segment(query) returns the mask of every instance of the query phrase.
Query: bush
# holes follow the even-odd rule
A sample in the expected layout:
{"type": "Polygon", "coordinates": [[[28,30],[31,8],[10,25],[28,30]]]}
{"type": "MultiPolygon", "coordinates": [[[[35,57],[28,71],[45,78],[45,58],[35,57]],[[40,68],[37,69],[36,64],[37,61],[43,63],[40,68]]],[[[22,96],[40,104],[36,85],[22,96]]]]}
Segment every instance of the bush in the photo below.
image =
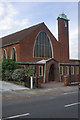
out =
{"type": "Polygon", "coordinates": [[[20,81],[18,82],[24,81],[25,72],[24,69],[18,69],[14,70],[14,71],[12,75],[12,79],[15,81],[20,81]]]}
{"type": "Polygon", "coordinates": [[[11,72],[8,70],[6,70],[4,74],[5,74],[5,76],[6,80],[7,80],[11,81],[12,79],[12,72],[11,72]]]}
{"type": "Polygon", "coordinates": [[[35,70],[34,66],[30,66],[26,69],[25,69],[27,76],[30,77],[34,75],[35,71],[35,70]]]}
{"type": "Polygon", "coordinates": [[[11,75],[12,77],[12,72],[18,67],[16,62],[11,59],[7,59],[4,61],[2,61],[2,75],[3,77],[1,78],[5,79],[6,77],[6,80],[10,80],[8,81],[12,80],[12,79],[11,75]]]}
{"type": "Polygon", "coordinates": [[[13,71],[15,71],[13,70],[17,68],[17,63],[11,59],[6,59],[6,60],[2,62],[2,71],[4,74],[6,70],[11,71],[9,72],[13,71]]]}

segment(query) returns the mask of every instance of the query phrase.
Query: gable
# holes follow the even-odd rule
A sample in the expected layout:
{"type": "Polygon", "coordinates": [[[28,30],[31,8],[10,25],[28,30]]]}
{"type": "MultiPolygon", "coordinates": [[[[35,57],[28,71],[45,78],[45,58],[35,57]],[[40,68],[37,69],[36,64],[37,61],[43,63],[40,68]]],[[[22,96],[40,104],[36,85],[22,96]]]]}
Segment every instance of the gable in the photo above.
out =
{"type": "Polygon", "coordinates": [[[8,35],[9,36],[2,37],[2,46],[8,45],[11,44],[18,43],[22,40],[33,31],[38,28],[38,27],[42,24],[44,23],[40,23],[40,24],[38,24],[34,26],[28,28],[15,33],[8,35]]]}

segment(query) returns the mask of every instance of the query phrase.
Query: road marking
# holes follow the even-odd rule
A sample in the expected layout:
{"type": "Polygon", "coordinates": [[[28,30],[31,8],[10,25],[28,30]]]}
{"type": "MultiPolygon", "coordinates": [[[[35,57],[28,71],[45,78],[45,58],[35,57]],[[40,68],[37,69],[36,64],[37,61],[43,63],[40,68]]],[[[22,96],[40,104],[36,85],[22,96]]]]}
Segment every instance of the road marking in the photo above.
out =
{"type": "Polygon", "coordinates": [[[63,95],[72,94],[77,93],[79,92],[71,92],[67,93],[63,93],[63,95]]]}
{"type": "Polygon", "coordinates": [[[66,105],[63,107],[68,107],[80,104],[80,102],[76,103],[74,103],[66,105]]]}
{"type": "Polygon", "coordinates": [[[3,118],[3,120],[8,119],[21,117],[30,115],[30,113],[25,113],[27,114],[24,114],[13,116],[5,118],[3,118]]]}

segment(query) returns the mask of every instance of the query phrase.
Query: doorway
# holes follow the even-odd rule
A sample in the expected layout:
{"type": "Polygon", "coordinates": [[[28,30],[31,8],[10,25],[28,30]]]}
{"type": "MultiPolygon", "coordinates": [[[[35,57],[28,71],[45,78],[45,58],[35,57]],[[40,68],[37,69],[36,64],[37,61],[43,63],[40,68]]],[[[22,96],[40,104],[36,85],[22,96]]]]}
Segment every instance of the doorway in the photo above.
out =
{"type": "Polygon", "coordinates": [[[54,81],[54,64],[51,64],[49,71],[48,80],[49,81],[54,81]]]}

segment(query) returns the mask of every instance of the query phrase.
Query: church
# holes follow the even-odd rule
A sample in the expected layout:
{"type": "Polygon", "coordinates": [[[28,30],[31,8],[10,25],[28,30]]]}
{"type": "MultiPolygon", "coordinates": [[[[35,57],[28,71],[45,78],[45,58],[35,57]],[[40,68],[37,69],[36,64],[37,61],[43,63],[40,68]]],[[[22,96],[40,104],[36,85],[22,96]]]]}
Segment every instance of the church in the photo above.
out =
{"type": "Polygon", "coordinates": [[[70,60],[69,57],[69,20],[65,14],[60,14],[57,19],[58,23],[58,40],[57,40],[45,24],[44,22],[30,27],[28,28],[17,32],[4,37],[2,37],[2,47],[3,58],[10,59],[8,58],[15,60],[13,61],[17,61],[18,64],[23,66],[27,68],[29,66],[34,66],[35,70],[35,76],[37,75],[39,78],[39,82],[41,83],[45,83],[51,81],[64,81],[64,76],[66,76],[68,81],[72,82],[76,82],[80,81],[80,60],[70,60]]]}

